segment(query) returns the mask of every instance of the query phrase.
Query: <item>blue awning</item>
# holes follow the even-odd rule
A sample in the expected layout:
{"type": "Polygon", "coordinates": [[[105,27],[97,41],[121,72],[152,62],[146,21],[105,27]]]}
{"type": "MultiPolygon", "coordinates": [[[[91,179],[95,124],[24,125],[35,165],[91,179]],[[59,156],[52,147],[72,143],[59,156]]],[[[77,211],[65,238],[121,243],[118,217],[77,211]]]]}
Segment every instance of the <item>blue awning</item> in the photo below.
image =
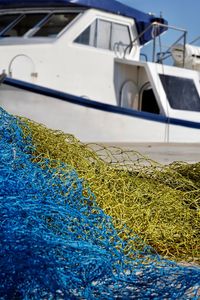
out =
{"type": "MultiPolygon", "coordinates": [[[[89,8],[93,8],[102,10],[108,12],[132,18],[135,20],[138,32],[140,34],[147,28],[148,28],[151,23],[155,21],[159,21],[160,23],[167,24],[167,22],[162,18],[157,18],[151,15],[145,13],[126,5],[122,4],[115,0],[34,0],[0,0],[0,9],[13,8],[49,7],[56,7],[75,6],[79,6],[89,8]]],[[[152,39],[151,30],[148,30],[140,39],[140,44],[144,44],[152,39]]],[[[161,30],[164,31],[165,29],[161,30]]]]}

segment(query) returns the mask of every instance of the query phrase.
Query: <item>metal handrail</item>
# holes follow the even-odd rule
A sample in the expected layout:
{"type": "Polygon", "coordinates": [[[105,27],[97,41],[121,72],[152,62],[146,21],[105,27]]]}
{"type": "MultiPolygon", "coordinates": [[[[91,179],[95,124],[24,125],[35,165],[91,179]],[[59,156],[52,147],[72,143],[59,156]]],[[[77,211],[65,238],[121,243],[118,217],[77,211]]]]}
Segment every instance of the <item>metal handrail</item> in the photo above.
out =
{"type": "Polygon", "coordinates": [[[196,38],[191,42],[189,43],[192,44],[193,44],[199,40],[200,40],[200,36],[199,36],[196,38]]]}
{"type": "MultiPolygon", "coordinates": [[[[168,50],[164,50],[166,51],[162,53],[162,60],[160,59],[155,62],[161,62],[166,59],[170,57],[171,55],[171,51],[170,53],[171,48],[177,44],[182,38],[184,42],[183,43],[183,68],[185,65],[185,59],[186,43],[186,39],[187,31],[184,31],[186,32],[182,34],[175,42],[170,45],[171,46],[166,49],[168,50]]],[[[159,54],[158,52],[157,56],[158,58],[158,53],[159,54]]]]}
{"type": "MultiPolygon", "coordinates": [[[[185,65],[185,54],[186,50],[187,30],[185,30],[185,29],[169,25],[160,23],[158,22],[153,22],[144,30],[127,46],[124,51],[124,57],[125,59],[128,49],[133,47],[136,41],[137,41],[148,31],[152,28],[152,33],[160,28],[165,28],[174,30],[179,31],[184,33],[169,47],[166,51],[162,53],[162,59],[159,61],[161,62],[165,59],[171,56],[169,55],[171,47],[173,46],[182,39],[183,39],[183,68],[185,65]],[[169,56],[167,56],[165,58],[165,54],[169,56]]],[[[160,35],[159,34],[155,34],[154,37],[152,34],[153,40],[153,46],[152,61],[154,62],[158,62],[158,59],[156,59],[156,37],[157,39],[160,35]]],[[[197,38],[200,39],[200,36],[197,38]]]]}

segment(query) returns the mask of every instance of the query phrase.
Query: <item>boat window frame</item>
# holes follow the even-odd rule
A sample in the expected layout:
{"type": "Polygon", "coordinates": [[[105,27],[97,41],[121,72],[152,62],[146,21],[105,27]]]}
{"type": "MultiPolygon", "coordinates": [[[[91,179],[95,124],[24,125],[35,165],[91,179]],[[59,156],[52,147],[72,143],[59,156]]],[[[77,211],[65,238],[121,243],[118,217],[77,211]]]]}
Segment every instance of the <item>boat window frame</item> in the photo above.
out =
{"type": "MultiPolygon", "coordinates": [[[[73,41],[73,43],[79,46],[88,47],[91,49],[93,49],[99,51],[106,51],[110,53],[114,53],[116,52],[112,49],[110,49],[100,48],[96,46],[97,38],[95,40],[95,46],[90,45],[76,42],[76,39],[85,31],[95,22],[96,24],[96,31],[97,29],[97,21],[100,20],[108,22],[112,23],[111,24],[111,31],[109,44],[111,45],[112,39],[112,25],[113,23],[119,25],[126,26],[128,30],[129,40],[130,38],[130,44],[128,45],[131,45],[133,41],[133,33],[131,29],[132,29],[132,25],[130,22],[119,20],[112,18],[107,17],[98,15],[99,16],[94,16],[96,17],[92,19],[91,22],[86,25],[83,30],[76,35],[73,41]]],[[[130,47],[130,49],[128,53],[130,56],[133,49],[133,47],[130,47]]],[[[94,35],[97,35],[97,31],[96,34],[94,35]]]]}

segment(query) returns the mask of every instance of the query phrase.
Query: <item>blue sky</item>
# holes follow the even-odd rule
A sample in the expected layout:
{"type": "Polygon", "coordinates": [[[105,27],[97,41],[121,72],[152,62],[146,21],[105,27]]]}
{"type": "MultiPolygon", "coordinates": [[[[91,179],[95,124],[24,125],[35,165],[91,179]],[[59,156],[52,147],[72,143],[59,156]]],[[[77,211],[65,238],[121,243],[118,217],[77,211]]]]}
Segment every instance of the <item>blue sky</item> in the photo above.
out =
{"type": "MultiPolygon", "coordinates": [[[[145,12],[150,12],[155,13],[158,17],[162,11],[163,17],[167,20],[169,24],[175,26],[188,30],[188,37],[187,41],[190,42],[200,35],[200,0],[117,0],[123,3],[130,5],[137,9],[141,10],[145,12]]],[[[198,44],[200,47],[200,39],[198,44]]]]}

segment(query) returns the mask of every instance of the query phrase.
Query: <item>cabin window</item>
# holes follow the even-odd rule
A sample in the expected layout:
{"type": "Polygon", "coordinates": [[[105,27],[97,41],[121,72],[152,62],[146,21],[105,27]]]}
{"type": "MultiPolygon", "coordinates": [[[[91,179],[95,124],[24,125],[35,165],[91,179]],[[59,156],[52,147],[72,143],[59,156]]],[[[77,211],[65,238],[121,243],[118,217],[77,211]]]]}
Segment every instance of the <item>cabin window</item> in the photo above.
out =
{"type": "Polygon", "coordinates": [[[173,109],[192,111],[200,111],[200,98],[196,88],[193,80],[191,79],[183,78],[174,76],[164,75],[160,74],[160,78],[170,105],[173,109]]]}
{"type": "Polygon", "coordinates": [[[26,33],[33,27],[43,19],[43,18],[47,15],[43,13],[39,14],[38,13],[36,14],[27,14],[21,15],[18,21],[19,22],[14,22],[13,26],[9,26],[9,28],[3,32],[2,37],[13,37],[17,36],[20,37],[24,35],[26,33]]]}
{"type": "Polygon", "coordinates": [[[57,36],[57,34],[69,24],[78,14],[76,13],[54,13],[56,14],[52,14],[41,27],[33,36],[36,37],[52,37],[57,36]]]}
{"type": "Polygon", "coordinates": [[[111,49],[114,50],[116,46],[119,42],[125,46],[126,48],[129,44],[130,46],[131,40],[128,26],[123,25],[114,23],[113,22],[112,26],[111,47],[111,49]]]}
{"type": "Polygon", "coordinates": [[[80,44],[92,46],[94,47],[95,46],[96,34],[96,22],[93,22],[91,26],[87,27],[87,29],[83,31],[79,37],[75,40],[75,42],[80,44]]]}
{"type": "Polygon", "coordinates": [[[97,48],[106,49],[110,49],[111,47],[111,22],[109,22],[101,20],[97,20],[96,25],[96,46],[97,48]]]}
{"type": "Polygon", "coordinates": [[[15,21],[19,18],[20,14],[11,14],[9,15],[1,15],[0,18],[0,34],[5,31],[5,30],[8,26],[12,26],[10,25],[16,22],[15,21]]]}
{"type": "Polygon", "coordinates": [[[106,49],[108,50],[115,51],[117,46],[119,45],[124,47],[124,49],[131,43],[131,39],[129,29],[129,27],[125,25],[98,19],[97,19],[88,27],[76,38],[75,42],[81,44],[91,46],[102,49],[106,49]]]}

